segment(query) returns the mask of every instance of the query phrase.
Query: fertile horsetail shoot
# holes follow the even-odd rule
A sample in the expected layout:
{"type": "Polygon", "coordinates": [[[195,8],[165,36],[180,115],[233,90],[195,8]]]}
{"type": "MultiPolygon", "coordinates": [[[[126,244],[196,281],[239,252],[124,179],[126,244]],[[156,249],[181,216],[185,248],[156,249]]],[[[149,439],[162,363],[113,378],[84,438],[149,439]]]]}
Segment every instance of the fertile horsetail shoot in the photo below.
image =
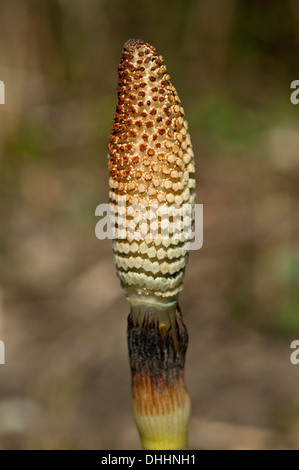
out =
{"type": "Polygon", "coordinates": [[[119,67],[118,101],[109,145],[110,201],[115,215],[119,210],[119,202],[124,200],[123,222],[118,225],[113,244],[117,273],[130,305],[127,334],[132,380],[133,411],[143,447],[147,449],[181,449],[187,446],[188,425],[190,413],[190,401],[184,382],[184,364],[188,341],[188,335],[178,303],[178,295],[181,290],[188,253],[189,238],[176,222],[176,216],[182,217],[186,205],[190,205],[189,227],[193,224],[195,199],[194,158],[186,120],[176,90],[171,83],[161,56],[157,55],[155,48],[140,40],[131,39],[125,43],[119,67]],[[169,237],[162,233],[166,226],[162,217],[164,208],[169,214],[169,237]],[[146,208],[141,224],[131,224],[139,214],[138,207],[146,208]],[[135,229],[126,231],[125,236],[117,237],[122,229],[131,226],[135,229]],[[151,223],[153,210],[157,210],[155,224],[151,223]],[[146,228],[151,228],[150,235],[146,228]]]}

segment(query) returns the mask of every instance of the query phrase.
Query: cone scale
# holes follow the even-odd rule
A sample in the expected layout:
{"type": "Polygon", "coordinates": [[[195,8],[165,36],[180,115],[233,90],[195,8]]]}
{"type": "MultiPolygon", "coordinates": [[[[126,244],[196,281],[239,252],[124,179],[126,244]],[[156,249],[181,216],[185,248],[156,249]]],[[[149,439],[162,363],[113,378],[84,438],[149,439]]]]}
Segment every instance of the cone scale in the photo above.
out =
{"type": "Polygon", "coordinates": [[[132,376],[132,396],[134,416],[143,447],[147,449],[182,449],[187,447],[188,427],[190,412],[190,401],[184,382],[184,367],[188,338],[178,301],[178,295],[181,290],[188,253],[188,239],[177,228],[175,215],[183,216],[184,203],[191,207],[190,226],[193,222],[195,197],[194,158],[188,128],[179,97],[171,82],[162,58],[156,52],[154,47],[140,40],[128,40],[124,46],[119,67],[118,100],[109,144],[110,202],[115,216],[123,215],[113,245],[117,273],[130,305],[127,334],[130,364],[132,376]],[[169,226],[170,237],[163,236],[163,210],[170,211],[169,226]],[[141,205],[144,209],[142,223],[132,226],[141,205]],[[125,237],[117,237],[124,225],[132,230],[127,231],[125,237]],[[156,215],[155,226],[152,222],[153,207],[156,215]],[[154,237],[147,229],[154,227],[154,237]],[[125,208],[121,209],[120,202],[125,201],[125,208]]]}

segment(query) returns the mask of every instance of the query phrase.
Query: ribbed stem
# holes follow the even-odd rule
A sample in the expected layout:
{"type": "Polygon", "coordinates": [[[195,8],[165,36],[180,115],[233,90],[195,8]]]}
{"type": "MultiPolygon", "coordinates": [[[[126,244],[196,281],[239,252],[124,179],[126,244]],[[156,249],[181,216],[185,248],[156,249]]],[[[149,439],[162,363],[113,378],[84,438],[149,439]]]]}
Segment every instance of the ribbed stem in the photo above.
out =
{"type": "Polygon", "coordinates": [[[182,316],[178,304],[174,304],[165,308],[146,305],[132,306],[128,321],[128,343],[132,380],[132,392],[134,416],[143,447],[149,450],[183,449],[187,447],[188,427],[190,412],[190,400],[184,382],[184,366],[188,340],[187,330],[182,320],[182,316]]]}

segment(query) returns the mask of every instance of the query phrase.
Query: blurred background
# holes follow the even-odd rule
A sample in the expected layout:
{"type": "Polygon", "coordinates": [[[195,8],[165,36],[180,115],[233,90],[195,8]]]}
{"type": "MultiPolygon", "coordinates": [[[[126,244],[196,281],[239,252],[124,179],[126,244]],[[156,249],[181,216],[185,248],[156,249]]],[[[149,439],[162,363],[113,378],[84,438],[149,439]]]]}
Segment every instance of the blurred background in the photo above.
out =
{"type": "Polygon", "coordinates": [[[299,448],[299,367],[290,363],[290,342],[299,338],[299,257],[298,253],[299,153],[299,106],[290,104],[291,82],[299,78],[299,3],[295,0],[263,2],[256,0],[176,0],[155,1],[85,0],[0,0],[0,78],[5,84],[5,105],[0,105],[0,200],[1,220],[0,243],[0,339],[6,343],[6,365],[0,366],[0,449],[140,449],[131,411],[130,380],[126,341],[126,319],[129,309],[116,276],[110,240],[97,241],[94,231],[97,220],[94,214],[97,205],[108,201],[107,145],[116,101],[117,67],[125,40],[137,37],[153,44],[163,56],[186,113],[196,157],[197,202],[204,204],[204,244],[201,250],[191,252],[180,302],[190,337],[186,368],[186,379],[193,407],[190,429],[190,449],[299,448]]]}

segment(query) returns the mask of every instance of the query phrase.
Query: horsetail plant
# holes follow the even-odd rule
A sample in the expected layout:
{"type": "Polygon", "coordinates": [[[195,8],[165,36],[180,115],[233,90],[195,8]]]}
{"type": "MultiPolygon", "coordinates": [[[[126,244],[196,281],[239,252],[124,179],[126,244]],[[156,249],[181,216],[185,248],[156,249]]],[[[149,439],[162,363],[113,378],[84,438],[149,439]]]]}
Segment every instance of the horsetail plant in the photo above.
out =
{"type": "MultiPolygon", "coordinates": [[[[133,412],[143,447],[147,449],[186,449],[190,411],[190,401],[184,382],[184,366],[188,337],[178,302],[188,255],[188,237],[170,235],[166,238],[163,234],[163,211],[158,214],[153,225],[152,220],[153,208],[165,208],[169,213],[173,206],[179,215],[183,215],[183,206],[189,203],[191,210],[189,221],[193,225],[195,197],[194,158],[186,120],[176,90],[171,83],[161,56],[157,55],[155,48],[141,40],[131,39],[124,44],[119,68],[118,101],[109,145],[110,201],[114,213],[120,215],[121,210],[120,201],[125,201],[123,222],[118,222],[113,248],[118,275],[130,306],[127,335],[132,381],[133,412]],[[140,206],[146,209],[145,218],[137,227],[132,224],[140,206]],[[154,228],[155,236],[146,234],[149,227],[154,228]],[[122,231],[124,227],[128,229],[124,236],[122,231]]],[[[169,233],[177,233],[174,212],[169,218],[169,233]]]]}

